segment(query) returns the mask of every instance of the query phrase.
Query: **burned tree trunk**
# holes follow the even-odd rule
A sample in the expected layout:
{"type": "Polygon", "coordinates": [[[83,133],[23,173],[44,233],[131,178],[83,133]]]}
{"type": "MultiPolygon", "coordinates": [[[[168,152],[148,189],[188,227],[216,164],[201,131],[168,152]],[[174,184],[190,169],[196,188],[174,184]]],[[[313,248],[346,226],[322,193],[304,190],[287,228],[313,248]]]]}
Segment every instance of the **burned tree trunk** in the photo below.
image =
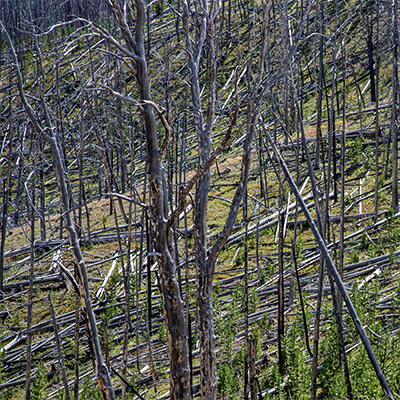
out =
{"type": "Polygon", "coordinates": [[[395,215],[399,212],[398,185],[398,109],[399,89],[398,66],[399,33],[398,32],[398,0],[393,0],[392,9],[393,42],[393,73],[392,77],[393,81],[392,83],[393,87],[392,110],[391,128],[392,140],[392,206],[395,215]]]}
{"type": "MultiPolygon", "coordinates": [[[[69,204],[70,197],[68,193],[66,181],[66,173],[63,164],[59,147],[49,115],[46,104],[42,102],[45,119],[45,126],[42,127],[30,104],[27,101],[23,87],[23,81],[18,62],[17,56],[14,49],[12,42],[6,31],[6,35],[15,64],[18,81],[19,94],[26,112],[32,124],[38,135],[42,135],[45,139],[50,147],[53,160],[53,164],[57,180],[60,193],[62,209],[66,219],[66,227],[68,231],[71,248],[80,276],[80,292],[83,311],[86,314],[88,323],[87,330],[89,338],[93,345],[95,366],[98,383],[105,397],[109,400],[113,400],[116,398],[110,374],[102,355],[94,311],[93,312],[90,294],[86,267],[81,250],[80,244],[71,215],[69,204]]],[[[40,59],[40,65],[42,65],[40,51],[37,52],[40,59]]],[[[39,50],[37,42],[35,47],[39,50]]],[[[44,74],[43,67],[41,73],[44,74]]]]}
{"type": "Polygon", "coordinates": [[[161,285],[165,320],[166,322],[170,355],[170,373],[171,399],[182,400],[191,398],[190,383],[190,373],[188,351],[187,328],[177,275],[176,267],[173,257],[173,244],[171,231],[167,223],[168,210],[167,205],[167,187],[161,158],[162,152],[158,143],[156,120],[154,115],[150,83],[150,77],[147,65],[144,44],[144,27],[146,19],[145,7],[141,0],[135,0],[136,16],[135,37],[131,33],[127,23],[126,16],[121,10],[116,0],[110,0],[122,35],[126,43],[125,51],[133,61],[136,72],[136,80],[139,91],[140,103],[139,107],[144,121],[147,147],[147,160],[150,189],[150,213],[152,240],[160,268],[161,285]]]}
{"type": "MultiPolygon", "coordinates": [[[[189,34],[189,5],[185,1],[183,7],[183,24],[186,41],[186,46],[189,56],[188,64],[192,103],[194,111],[195,126],[198,140],[199,169],[204,168],[210,158],[212,145],[211,135],[213,130],[216,101],[216,48],[214,28],[214,21],[217,15],[217,8],[208,9],[207,1],[201,1],[200,6],[202,12],[201,29],[196,48],[193,48],[189,34]],[[199,75],[200,61],[204,42],[207,38],[209,48],[210,80],[209,85],[207,119],[205,125],[201,105],[201,95],[199,75]]],[[[199,331],[200,353],[200,367],[201,399],[216,399],[217,382],[214,323],[214,312],[212,302],[212,287],[213,275],[207,255],[206,235],[207,231],[206,221],[208,198],[210,186],[211,173],[209,168],[197,183],[194,208],[194,245],[196,257],[197,297],[196,313],[199,331]]]]}

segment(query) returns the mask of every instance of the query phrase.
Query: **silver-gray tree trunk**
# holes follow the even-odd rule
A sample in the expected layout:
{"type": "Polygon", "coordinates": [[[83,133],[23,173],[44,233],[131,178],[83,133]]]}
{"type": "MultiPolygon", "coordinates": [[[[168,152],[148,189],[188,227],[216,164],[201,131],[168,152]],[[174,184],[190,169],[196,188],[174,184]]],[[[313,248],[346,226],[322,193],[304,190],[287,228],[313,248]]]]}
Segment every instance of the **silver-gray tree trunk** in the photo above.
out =
{"type": "Polygon", "coordinates": [[[139,92],[141,113],[144,120],[147,149],[147,159],[150,193],[150,199],[151,233],[153,237],[154,249],[157,255],[160,271],[163,308],[167,331],[170,359],[170,398],[174,400],[191,400],[190,375],[188,348],[188,337],[182,300],[178,283],[175,263],[172,256],[173,252],[173,245],[171,231],[168,227],[167,188],[158,139],[156,121],[153,109],[151,92],[150,79],[144,47],[144,27],[146,19],[146,14],[143,1],[135,0],[136,14],[135,36],[131,34],[126,18],[116,0],[110,0],[122,35],[126,43],[126,51],[131,55],[136,73],[136,80],[139,92]]]}
{"type": "MultiPolygon", "coordinates": [[[[68,193],[66,181],[66,175],[59,148],[54,132],[46,105],[42,103],[43,111],[45,118],[45,127],[43,128],[29,103],[27,101],[23,87],[23,81],[16,54],[11,39],[6,31],[6,35],[11,51],[14,60],[18,82],[19,93],[26,112],[32,124],[38,135],[42,135],[49,144],[56,176],[60,193],[61,207],[66,219],[66,227],[68,231],[70,245],[75,262],[78,268],[80,281],[80,292],[82,309],[87,318],[87,333],[92,344],[97,380],[105,398],[109,400],[115,400],[116,397],[109,371],[103,357],[99,339],[95,315],[92,307],[86,267],[81,250],[79,241],[71,215],[69,204],[70,197],[68,193]]],[[[36,42],[42,75],[44,76],[40,50],[36,42]]]]}

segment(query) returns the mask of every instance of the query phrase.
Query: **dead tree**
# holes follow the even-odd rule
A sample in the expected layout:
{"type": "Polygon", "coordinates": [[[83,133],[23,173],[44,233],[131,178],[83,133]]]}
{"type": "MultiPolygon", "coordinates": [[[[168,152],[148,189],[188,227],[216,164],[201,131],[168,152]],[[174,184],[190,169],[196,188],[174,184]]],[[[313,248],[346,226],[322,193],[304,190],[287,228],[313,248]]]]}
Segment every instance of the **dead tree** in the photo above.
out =
{"type": "Polygon", "coordinates": [[[145,7],[143,1],[135,0],[136,16],[136,22],[133,36],[128,26],[126,12],[128,3],[124,2],[124,12],[116,0],[110,0],[109,3],[112,7],[121,33],[124,39],[126,47],[119,43],[100,27],[92,25],[95,30],[114,44],[130,59],[133,69],[136,73],[136,81],[139,91],[140,102],[138,104],[144,123],[147,148],[147,155],[148,175],[150,191],[150,221],[154,250],[157,255],[160,273],[164,312],[166,322],[170,355],[170,375],[171,399],[191,399],[188,349],[187,328],[177,275],[176,267],[173,256],[173,239],[170,227],[168,223],[167,186],[161,157],[165,147],[160,147],[157,135],[157,123],[153,108],[150,80],[150,75],[148,70],[144,44],[144,30],[146,19],[145,7]]]}
{"type": "MultiPolygon", "coordinates": [[[[208,6],[207,1],[198,2],[202,13],[200,34],[195,49],[192,45],[192,40],[189,34],[189,5],[186,0],[183,4],[183,12],[182,19],[186,42],[186,47],[188,54],[188,63],[192,105],[194,112],[195,127],[198,141],[199,168],[204,168],[210,158],[212,147],[212,134],[214,123],[216,104],[216,77],[217,69],[215,21],[219,11],[218,4],[208,6]],[[209,51],[210,77],[208,92],[207,116],[205,122],[203,117],[199,73],[201,57],[205,40],[207,41],[209,51]]],[[[212,302],[212,286],[213,276],[212,269],[207,256],[207,247],[206,238],[207,228],[206,221],[208,197],[210,186],[211,173],[209,168],[197,182],[194,209],[194,245],[196,257],[197,295],[197,303],[196,308],[200,347],[200,367],[201,399],[215,399],[217,386],[214,320],[214,312],[212,302]]]]}
{"type": "Polygon", "coordinates": [[[393,0],[392,7],[392,11],[393,45],[393,63],[392,86],[393,88],[391,126],[392,142],[392,205],[394,214],[398,214],[399,210],[398,187],[398,125],[399,89],[398,66],[399,33],[398,28],[398,4],[397,0],[393,0]]]}
{"type": "MultiPolygon", "coordinates": [[[[18,59],[11,39],[5,30],[3,24],[0,25],[5,33],[15,65],[19,92],[20,97],[26,112],[37,134],[44,137],[50,148],[53,160],[53,164],[57,180],[60,193],[62,209],[66,219],[66,227],[68,231],[70,244],[76,265],[78,266],[80,287],[81,302],[84,314],[86,314],[87,328],[89,339],[93,343],[94,358],[97,380],[104,395],[108,400],[115,400],[115,394],[110,374],[106,364],[102,355],[95,315],[93,311],[90,294],[86,267],[81,250],[80,244],[70,210],[70,197],[68,193],[66,179],[66,174],[56,137],[54,133],[54,128],[44,99],[42,99],[42,106],[45,119],[43,125],[26,98],[23,86],[23,80],[19,66],[18,59]]],[[[38,51],[39,63],[42,75],[44,79],[44,74],[40,51],[38,43],[35,44],[38,51]]]]}

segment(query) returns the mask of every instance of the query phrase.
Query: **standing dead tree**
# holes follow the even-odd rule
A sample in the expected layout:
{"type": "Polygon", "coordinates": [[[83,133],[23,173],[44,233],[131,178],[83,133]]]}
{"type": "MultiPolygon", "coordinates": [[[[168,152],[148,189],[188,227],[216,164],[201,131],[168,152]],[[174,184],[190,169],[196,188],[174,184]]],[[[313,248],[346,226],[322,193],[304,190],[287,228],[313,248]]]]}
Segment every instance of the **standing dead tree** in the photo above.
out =
{"type": "MultiPolygon", "coordinates": [[[[71,248],[77,268],[79,272],[80,292],[82,308],[87,322],[87,331],[92,347],[97,379],[104,396],[109,400],[115,400],[115,394],[110,374],[106,364],[102,355],[95,315],[93,311],[90,294],[86,265],[82,254],[79,240],[71,214],[70,205],[70,198],[67,187],[66,178],[66,172],[63,163],[57,139],[54,133],[54,128],[44,98],[41,99],[41,104],[44,115],[44,121],[37,115],[29,103],[25,95],[23,80],[21,73],[17,56],[11,39],[1,22],[0,23],[2,29],[6,36],[15,65],[18,84],[19,94],[25,110],[37,134],[45,139],[50,148],[53,159],[53,164],[59,188],[63,212],[66,220],[66,227],[68,231],[71,248]]],[[[38,52],[40,70],[44,81],[44,73],[38,41],[36,44],[36,48],[38,52]]]]}
{"type": "MultiPolygon", "coordinates": [[[[219,11],[219,3],[208,5],[206,0],[199,1],[202,15],[200,32],[195,49],[192,45],[192,40],[189,33],[189,5],[187,1],[183,1],[183,12],[182,19],[188,57],[189,78],[196,133],[198,142],[199,168],[203,168],[210,159],[212,144],[212,136],[216,107],[216,83],[217,65],[215,27],[214,23],[219,11]],[[202,108],[199,73],[204,41],[207,40],[209,55],[209,76],[207,114],[205,123],[202,108]]],[[[201,399],[216,399],[217,382],[214,323],[214,312],[212,304],[212,293],[213,269],[209,262],[207,255],[207,226],[206,221],[208,197],[210,186],[211,172],[209,168],[197,183],[194,206],[194,244],[196,264],[197,290],[197,303],[196,308],[200,347],[200,371],[201,399]]]]}
{"type": "Polygon", "coordinates": [[[393,0],[391,7],[392,14],[393,42],[393,65],[392,84],[393,88],[392,103],[391,130],[392,138],[392,206],[395,214],[399,214],[398,184],[398,118],[399,96],[398,62],[399,40],[398,15],[398,0],[393,0]]]}
{"type": "MultiPolygon", "coordinates": [[[[143,1],[135,0],[136,22],[133,36],[127,22],[127,2],[124,2],[123,11],[116,0],[110,0],[109,3],[113,9],[120,31],[125,42],[125,46],[122,45],[106,31],[97,25],[91,24],[94,30],[113,44],[129,59],[132,68],[135,72],[140,101],[136,101],[132,98],[127,99],[137,104],[139,108],[144,121],[145,134],[147,147],[147,169],[150,191],[150,226],[154,251],[157,256],[160,273],[164,312],[166,324],[170,354],[170,375],[171,399],[191,399],[187,328],[174,259],[173,240],[171,228],[168,224],[167,186],[164,169],[162,162],[162,155],[168,143],[168,135],[165,140],[164,145],[160,146],[157,134],[157,125],[154,108],[158,111],[158,107],[153,103],[150,82],[150,76],[147,64],[144,42],[145,41],[144,30],[146,19],[146,13],[143,1]]],[[[166,131],[170,133],[170,128],[163,115],[161,120],[165,123],[166,131]]]]}

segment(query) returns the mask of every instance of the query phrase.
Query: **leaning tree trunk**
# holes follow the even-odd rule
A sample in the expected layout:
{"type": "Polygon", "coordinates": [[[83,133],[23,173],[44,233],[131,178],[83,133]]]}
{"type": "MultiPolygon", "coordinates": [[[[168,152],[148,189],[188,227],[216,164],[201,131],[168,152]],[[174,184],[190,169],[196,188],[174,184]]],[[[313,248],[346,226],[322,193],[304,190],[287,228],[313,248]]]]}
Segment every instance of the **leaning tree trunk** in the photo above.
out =
{"type": "MultiPolygon", "coordinates": [[[[109,400],[113,400],[116,398],[110,374],[102,355],[95,316],[91,303],[87,271],[81,250],[79,241],[71,215],[69,207],[69,198],[66,181],[66,173],[62,161],[61,155],[48,112],[46,105],[42,101],[43,110],[45,117],[45,128],[42,127],[33,110],[26,99],[23,87],[23,81],[13,44],[7,32],[6,33],[7,38],[14,61],[18,80],[19,93],[26,112],[30,120],[38,134],[43,136],[49,144],[53,160],[53,164],[58,183],[60,194],[62,210],[65,215],[66,221],[66,225],[69,235],[69,241],[75,262],[78,267],[80,282],[80,292],[83,311],[86,316],[85,320],[88,321],[87,330],[92,346],[97,378],[100,388],[104,395],[109,400]]],[[[36,43],[41,66],[41,58],[38,43],[36,43]]]]}
{"type": "Polygon", "coordinates": [[[371,364],[374,369],[376,376],[379,381],[385,396],[387,400],[394,400],[394,397],[389,387],[364,328],[360,320],[338,272],[335,266],[323,239],[297,187],[286,164],[281,155],[274,142],[270,136],[264,124],[263,125],[264,131],[284,173],[287,180],[299,203],[318,245],[328,268],[347,307],[356,329],[370,360],[371,364]]]}

